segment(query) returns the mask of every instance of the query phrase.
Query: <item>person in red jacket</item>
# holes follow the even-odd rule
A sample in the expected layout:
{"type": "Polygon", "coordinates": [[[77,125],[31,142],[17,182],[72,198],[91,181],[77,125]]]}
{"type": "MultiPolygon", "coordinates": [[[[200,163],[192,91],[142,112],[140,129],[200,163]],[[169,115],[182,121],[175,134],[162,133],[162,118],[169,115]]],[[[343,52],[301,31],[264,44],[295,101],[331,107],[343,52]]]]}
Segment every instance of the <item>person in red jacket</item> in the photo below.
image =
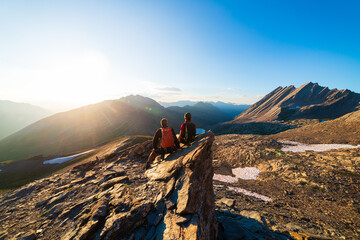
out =
{"type": "Polygon", "coordinates": [[[195,124],[191,122],[191,118],[192,118],[190,113],[185,113],[184,117],[185,121],[181,126],[180,128],[180,132],[179,137],[180,143],[182,143],[186,145],[190,145],[195,139],[196,135],[196,126],[195,124]]]}
{"type": "Polygon", "coordinates": [[[152,141],[153,149],[147,161],[145,168],[148,169],[153,161],[157,155],[161,154],[163,159],[165,154],[169,153],[173,153],[175,150],[180,148],[180,146],[174,130],[170,127],[168,126],[168,122],[166,118],[162,118],[160,122],[161,126],[155,133],[152,141]]]}

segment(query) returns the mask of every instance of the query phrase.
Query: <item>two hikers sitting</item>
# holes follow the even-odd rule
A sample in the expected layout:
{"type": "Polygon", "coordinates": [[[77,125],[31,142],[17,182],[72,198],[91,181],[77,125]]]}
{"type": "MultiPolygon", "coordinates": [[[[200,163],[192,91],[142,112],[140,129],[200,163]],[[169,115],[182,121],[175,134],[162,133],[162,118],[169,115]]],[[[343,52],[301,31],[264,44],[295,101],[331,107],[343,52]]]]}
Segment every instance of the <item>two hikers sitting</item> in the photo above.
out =
{"type": "MultiPolygon", "coordinates": [[[[167,119],[163,118],[160,122],[161,126],[156,132],[154,136],[152,141],[153,149],[147,161],[145,169],[148,169],[155,158],[159,153],[164,159],[164,155],[168,153],[172,153],[179,149],[180,145],[178,140],[173,129],[174,128],[169,127],[167,119]]],[[[195,124],[191,123],[191,117],[190,113],[186,113],[184,117],[186,121],[181,125],[180,132],[180,142],[189,146],[191,142],[194,141],[196,133],[196,128],[195,124]]]]}

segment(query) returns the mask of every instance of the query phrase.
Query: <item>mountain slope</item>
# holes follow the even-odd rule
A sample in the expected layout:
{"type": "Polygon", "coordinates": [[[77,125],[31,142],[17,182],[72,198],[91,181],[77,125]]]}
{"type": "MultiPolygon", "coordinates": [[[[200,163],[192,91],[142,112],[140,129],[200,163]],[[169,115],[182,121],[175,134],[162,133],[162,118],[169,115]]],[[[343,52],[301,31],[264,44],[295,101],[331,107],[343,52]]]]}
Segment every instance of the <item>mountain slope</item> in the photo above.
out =
{"type": "Polygon", "coordinates": [[[235,118],[231,123],[263,122],[277,120],[310,119],[333,119],[342,116],[347,113],[355,111],[359,109],[360,94],[347,90],[328,89],[327,87],[322,87],[315,83],[309,82],[296,89],[294,86],[283,87],[279,87],[267,95],[248,109],[235,118]]]}
{"type": "Polygon", "coordinates": [[[179,126],[182,120],[175,116],[164,108],[158,113],[154,113],[151,109],[146,111],[140,108],[133,107],[127,103],[116,100],[110,100],[99,103],[72,110],[67,112],[59,113],[39,121],[0,141],[0,161],[9,160],[15,160],[32,157],[36,155],[65,154],[91,147],[109,140],[118,136],[139,134],[144,135],[152,135],[159,126],[159,122],[162,117],[167,117],[174,127],[179,126]]]}
{"type": "Polygon", "coordinates": [[[59,113],[43,119],[31,125],[0,141],[0,161],[17,160],[34,157],[40,155],[64,155],[90,148],[120,136],[135,135],[145,135],[152,136],[160,126],[160,120],[164,117],[168,119],[170,125],[178,133],[183,120],[184,113],[188,111],[192,113],[194,121],[198,127],[206,128],[217,123],[230,120],[226,114],[210,104],[206,103],[199,103],[191,107],[177,108],[165,108],[152,99],[140,96],[135,96],[131,95],[117,100],[110,100],[65,112],[59,113]]]}
{"type": "Polygon", "coordinates": [[[327,143],[348,144],[352,144],[356,145],[360,144],[360,110],[345,115],[337,119],[315,124],[309,125],[299,128],[289,130],[275,135],[273,136],[279,139],[283,139],[301,142],[304,143],[327,143]]]}
{"type": "Polygon", "coordinates": [[[17,103],[9,101],[4,100],[0,100],[0,140],[19,130],[27,126],[28,125],[37,121],[52,114],[53,113],[49,111],[40,107],[29,104],[21,103],[17,103]]]}

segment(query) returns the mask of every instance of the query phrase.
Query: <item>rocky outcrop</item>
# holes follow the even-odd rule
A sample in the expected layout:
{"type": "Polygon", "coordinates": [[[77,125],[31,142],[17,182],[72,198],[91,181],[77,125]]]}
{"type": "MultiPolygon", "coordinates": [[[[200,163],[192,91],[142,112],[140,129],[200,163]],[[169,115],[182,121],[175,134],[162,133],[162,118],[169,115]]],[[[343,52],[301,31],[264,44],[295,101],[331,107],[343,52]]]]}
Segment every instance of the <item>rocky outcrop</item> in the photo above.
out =
{"type": "Polygon", "coordinates": [[[217,235],[217,225],[215,213],[215,199],[212,182],[213,172],[211,153],[211,148],[214,138],[213,133],[205,133],[190,147],[181,150],[169,156],[163,161],[158,163],[144,173],[144,162],[150,151],[150,141],[126,148],[117,145],[109,154],[95,157],[91,160],[51,177],[36,181],[19,189],[0,196],[0,239],[7,239],[105,239],[215,239],[217,235]]]}
{"type": "Polygon", "coordinates": [[[164,219],[162,224],[155,230],[165,239],[215,239],[217,235],[217,228],[215,212],[214,195],[212,181],[213,172],[212,161],[209,154],[214,136],[210,134],[207,141],[198,142],[199,146],[184,156],[176,155],[166,162],[158,165],[154,168],[147,171],[148,178],[153,181],[166,181],[165,202],[167,210],[164,213],[164,219]],[[161,230],[166,226],[165,232],[161,230]]]}
{"type": "Polygon", "coordinates": [[[280,120],[307,119],[334,119],[359,109],[360,94],[352,92],[349,90],[340,90],[334,89],[330,90],[329,88],[320,86],[316,83],[308,82],[297,89],[293,86],[283,87],[279,87],[267,95],[248,109],[235,118],[231,123],[265,122],[269,121],[280,120]]]}

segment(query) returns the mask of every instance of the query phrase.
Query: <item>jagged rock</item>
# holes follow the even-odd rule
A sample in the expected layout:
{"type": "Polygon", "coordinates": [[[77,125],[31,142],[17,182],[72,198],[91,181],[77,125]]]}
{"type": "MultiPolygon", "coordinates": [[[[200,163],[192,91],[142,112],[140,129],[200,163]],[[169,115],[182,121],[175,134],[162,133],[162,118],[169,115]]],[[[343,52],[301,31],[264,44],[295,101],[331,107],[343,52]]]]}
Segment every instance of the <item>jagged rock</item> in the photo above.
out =
{"type": "Polygon", "coordinates": [[[117,177],[105,182],[100,185],[101,188],[106,189],[113,186],[114,185],[118,183],[121,183],[129,181],[129,178],[126,176],[120,176],[122,177],[117,177]]]}
{"type": "Polygon", "coordinates": [[[170,179],[167,184],[166,187],[165,197],[168,197],[172,192],[174,188],[175,184],[176,181],[174,177],[170,179]]]}
{"type": "Polygon", "coordinates": [[[70,193],[71,192],[67,192],[60,194],[59,192],[58,196],[56,196],[50,199],[47,204],[50,205],[54,204],[62,200],[67,197],[70,193]]]}
{"type": "Polygon", "coordinates": [[[218,201],[224,204],[229,207],[233,207],[235,203],[235,200],[234,199],[222,198],[218,201]]]}
{"type": "Polygon", "coordinates": [[[129,232],[133,232],[136,228],[140,226],[145,222],[147,214],[150,212],[152,205],[149,203],[145,203],[134,206],[129,212],[124,212],[117,214],[113,215],[106,219],[105,225],[100,235],[100,239],[112,239],[119,236],[123,235],[127,235],[129,232]]]}
{"type": "Polygon", "coordinates": [[[3,240],[7,238],[7,234],[4,232],[0,232],[0,240],[3,240]]]}
{"type": "Polygon", "coordinates": [[[25,235],[25,236],[20,239],[22,240],[35,240],[37,237],[35,233],[29,233],[25,235]]]}
{"type": "Polygon", "coordinates": [[[129,157],[142,157],[147,158],[150,153],[152,149],[152,142],[153,141],[149,140],[142,143],[137,144],[130,153],[129,157]]]}
{"type": "Polygon", "coordinates": [[[163,216],[163,214],[161,213],[151,213],[147,216],[147,220],[150,225],[157,226],[162,218],[163,216]]]}

